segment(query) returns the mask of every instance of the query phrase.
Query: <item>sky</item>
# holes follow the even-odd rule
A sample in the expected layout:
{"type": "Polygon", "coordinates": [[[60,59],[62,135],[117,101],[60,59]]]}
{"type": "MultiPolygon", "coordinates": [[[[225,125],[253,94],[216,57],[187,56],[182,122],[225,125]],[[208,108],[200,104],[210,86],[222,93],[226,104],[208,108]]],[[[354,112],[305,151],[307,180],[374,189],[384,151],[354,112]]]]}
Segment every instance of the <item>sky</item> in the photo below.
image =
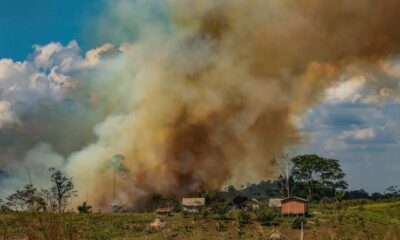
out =
{"type": "MultiPolygon", "coordinates": [[[[298,145],[287,149],[292,155],[297,154],[316,153],[326,157],[339,159],[342,165],[351,189],[365,189],[371,192],[384,191],[387,186],[400,184],[400,123],[400,103],[396,100],[381,102],[370,101],[367,84],[361,75],[353,78],[340,81],[335,85],[326,90],[326,97],[319,103],[312,106],[297,122],[299,127],[305,134],[304,140],[298,145]]],[[[94,0],[70,0],[66,1],[44,0],[27,1],[23,0],[0,0],[0,61],[8,70],[13,69],[27,79],[44,71],[46,81],[57,83],[62,80],[74,84],[71,76],[77,68],[71,62],[77,62],[85,66],[91,66],[96,60],[85,54],[88,50],[95,49],[105,43],[95,37],[92,27],[93,23],[102,11],[103,6],[102,1],[94,0]],[[53,59],[45,56],[46,51],[56,51],[59,56],[53,59]],[[32,57],[34,63],[22,66],[16,62],[24,61],[32,57]],[[63,61],[63,57],[73,60],[66,65],[63,61]]],[[[27,94],[34,96],[42,93],[32,92],[1,96],[12,100],[0,101],[0,143],[4,143],[11,139],[7,130],[1,129],[2,123],[12,122],[15,117],[9,102],[19,102],[27,94]]],[[[79,110],[80,106],[63,102],[62,108],[73,108],[74,114],[85,114],[79,110]]],[[[50,157],[60,160],[62,155],[51,155],[52,147],[40,144],[39,149],[49,152],[50,157]]],[[[62,148],[56,150],[62,153],[78,149],[72,143],[67,150],[62,148]]],[[[113,48],[105,46],[106,50],[96,49],[93,56],[98,56],[99,51],[103,53],[113,48]]],[[[57,98],[56,93],[45,91],[49,98],[57,98]]],[[[83,143],[89,142],[93,137],[90,132],[86,133],[88,137],[83,143]]],[[[94,115],[101,116],[101,110],[93,110],[94,115]]],[[[35,97],[36,101],[40,102],[39,97],[35,97]]],[[[0,81],[2,76],[0,64],[0,81]]],[[[32,154],[35,159],[35,149],[32,154]]],[[[118,42],[109,42],[114,45],[118,42]]],[[[4,148],[0,151],[6,152],[4,148]]]]}
{"type": "Polygon", "coordinates": [[[83,50],[91,48],[92,44],[91,34],[87,34],[90,22],[99,14],[102,8],[102,1],[96,0],[71,0],[65,1],[55,0],[37,0],[33,1],[19,0],[2,0],[0,3],[0,58],[11,58],[15,60],[24,60],[28,54],[32,52],[32,46],[36,44],[42,45],[54,41],[60,42],[65,45],[73,39],[78,41],[83,50]]]}

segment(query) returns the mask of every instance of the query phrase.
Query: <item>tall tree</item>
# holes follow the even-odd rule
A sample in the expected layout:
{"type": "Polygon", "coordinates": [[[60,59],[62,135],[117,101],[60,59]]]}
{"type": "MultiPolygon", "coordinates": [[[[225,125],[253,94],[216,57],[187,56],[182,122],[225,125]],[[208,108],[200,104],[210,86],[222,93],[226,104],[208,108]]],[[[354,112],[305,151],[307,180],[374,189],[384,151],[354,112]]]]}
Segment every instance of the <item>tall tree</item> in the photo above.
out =
{"type": "Polygon", "coordinates": [[[77,191],[75,190],[74,185],[72,179],[65,176],[61,171],[54,168],[50,168],[49,170],[51,173],[51,181],[53,184],[51,191],[52,197],[56,200],[58,212],[62,212],[64,211],[69,199],[77,195],[77,191]]]}
{"type": "Polygon", "coordinates": [[[290,197],[295,189],[296,185],[291,174],[293,166],[293,163],[290,158],[288,154],[284,153],[283,153],[273,159],[273,161],[276,166],[279,176],[276,182],[278,186],[277,191],[278,195],[282,197],[290,197]]]}
{"type": "Polygon", "coordinates": [[[348,183],[344,180],[345,174],[342,170],[338,160],[324,158],[314,154],[312,155],[303,155],[297,156],[292,159],[293,165],[292,171],[292,175],[296,181],[304,186],[307,192],[307,196],[310,200],[313,199],[319,200],[322,196],[335,196],[336,191],[342,191],[347,189],[348,183]]]}

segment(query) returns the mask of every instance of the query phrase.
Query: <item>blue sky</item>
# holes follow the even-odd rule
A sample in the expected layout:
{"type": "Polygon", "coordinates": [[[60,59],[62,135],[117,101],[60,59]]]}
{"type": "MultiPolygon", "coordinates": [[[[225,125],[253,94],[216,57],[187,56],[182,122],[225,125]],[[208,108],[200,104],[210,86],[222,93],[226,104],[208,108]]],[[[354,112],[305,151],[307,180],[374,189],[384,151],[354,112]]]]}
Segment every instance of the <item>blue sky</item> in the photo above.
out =
{"type": "Polygon", "coordinates": [[[102,0],[0,0],[0,58],[11,58],[15,60],[24,60],[28,53],[32,52],[32,45],[36,44],[43,45],[53,41],[60,42],[66,44],[73,39],[77,40],[83,50],[93,47],[91,36],[93,34],[87,34],[88,26],[91,22],[102,9],[102,0]]]}

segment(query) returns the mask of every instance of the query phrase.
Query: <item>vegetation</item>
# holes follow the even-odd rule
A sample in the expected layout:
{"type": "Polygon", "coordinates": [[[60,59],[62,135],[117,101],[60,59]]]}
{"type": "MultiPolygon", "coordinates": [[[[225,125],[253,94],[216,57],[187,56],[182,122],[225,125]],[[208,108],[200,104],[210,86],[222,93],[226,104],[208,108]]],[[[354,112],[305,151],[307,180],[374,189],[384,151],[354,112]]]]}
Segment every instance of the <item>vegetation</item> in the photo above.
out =
{"type": "Polygon", "coordinates": [[[83,202],[83,204],[77,207],[78,212],[81,213],[91,213],[90,209],[93,207],[89,205],[88,206],[87,202],[83,202]]]}
{"type": "Polygon", "coordinates": [[[51,181],[53,185],[51,189],[51,193],[54,200],[56,201],[58,212],[62,212],[64,211],[69,199],[75,196],[76,196],[77,192],[74,188],[74,185],[71,178],[66,177],[61,171],[54,168],[50,168],[49,170],[52,174],[51,175],[51,181]]]}
{"type": "Polygon", "coordinates": [[[295,217],[292,222],[292,228],[295,229],[299,229],[304,228],[307,222],[307,221],[305,217],[295,217]]]}
{"type": "Polygon", "coordinates": [[[345,175],[342,170],[338,161],[338,160],[322,158],[322,157],[315,155],[302,155],[296,157],[292,159],[293,164],[292,175],[296,182],[303,186],[303,187],[307,192],[307,198],[311,200],[319,200],[325,197],[330,197],[334,196],[337,191],[341,191],[346,189],[348,185],[344,180],[345,175]]]}
{"type": "Polygon", "coordinates": [[[269,226],[273,225],[274,222],[277,216],[277,214],[272,210],[266,207],[261,207],[257,212],[257,219],[260,223],[261,224],[265,226],[269,226]]]}
{"type": "MultiPolygon", "coordinates": [[[[148,226],[157,216],[153,213],[123,213],[119,214],[105,213],[78,214],[71,213],[9,212],[0,214],[0,239],[22,239],[37,240],[54,239],[97,240],[101,239],[120,240],[137,239],[141,240],[174,239],[180,240],[188,239],[268,239],[268,234],[274,230],[278,230],[288,237],[286,239],[297,239],[300,235],[300,230],[292,228],[293,218],[276,218],[274,224],[270,226],[263,226],[257,215],[249,212],[251,218],[248,224],[239,224],[235,217],[239,210],[229,210],[226,220],[220,221],[217,214],[211,214],[208,219],[185,219],[179,213],[169,217],[162,217],[166,224],[164,228],[158,229],[153,229],[148,226]]],[[[311,212],[320,212],[310,217],[304,227],[304,239],[322,240],[341,239],[380,239],[395,240],[400,236],[400,199],[374,201],[370,200],[366,202],[350,200],[344,200],[343,204],[349,206],[337,212],[335,203],[325,204],[310,204],[311,212]]]]}

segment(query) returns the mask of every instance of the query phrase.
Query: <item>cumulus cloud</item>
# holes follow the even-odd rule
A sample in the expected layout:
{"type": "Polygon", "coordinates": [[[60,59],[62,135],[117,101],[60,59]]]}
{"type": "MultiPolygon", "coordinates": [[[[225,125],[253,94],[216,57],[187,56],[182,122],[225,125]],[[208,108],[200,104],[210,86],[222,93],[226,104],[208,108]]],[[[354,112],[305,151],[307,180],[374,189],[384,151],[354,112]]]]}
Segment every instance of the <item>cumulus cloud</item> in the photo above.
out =
{"type": "Polygon", "coordinates": [[[0,129],[7,125],[17,122],[18,122],[18,120],[14,113],[11,110],[11,105],[9,102],[5,101],[0,101],[0,129]]]}
{"type": "Polygon", "coordinates": [[[34,51],[27,60],[20,62],[15,62],[10,59],[0,59],[0,96],[2,100],[7,101],[13,108],[17,105],[24,105],[31,107],[38,104],[39,101],[47,99],[53,101],[58,101],[65,98],[67,90],[76,86],[78,80],[73,75],[78,71],[82,71],[83,69],[97,65],[104,56],[117,51],[110,43],[95,49],[87,51],[85,58],[81,56],[79,47],[76,41],[71,41],[68,45],[64,46],[59,43],[50,43],[46,45],[34,45],[34,51]]]}
{"type": "Polygon", "coordinates": [[[88,66],[92,67],[98,65],[100,62],[100,60],[108,56],[112,56],[121,52],[127,44],[122,45],[125,46],[121,48],[122,50],[117,49],[114,45],[107,43],[99,47],[88,51],[85,56],[86,56],[82,64],[84,66],[88,66]]]}
{"type": "Polygon", "coordinates": [[[60,100],[63,96],[64,86],[75,80],[68,74],[79,67],[79,52],[76,48],[76,45],[71,43],[64,49],[59,43],[52,43],[45,46],[35,46],[35,51],[32,56],[32,60],[28,60],[21,62],[15,62],[10,59],[0,59],[0,81],[1,99],[8,101],[12,105],[21,104],[30,107],[37,104],[40,99],[60,100]]]}
{"type": "Polygon", "coordinates": [[[361,99],[363,96],[363,91],[365,87],[366,81],[365,77],[361,76],[357,76],[344,81],[340,82],[335,85],[335,86],[330,88],[326,90],[327,96],[327,101],[333,103],[345,103],[347,102],[354,103],[361,99]]]}
{"type": "Polygon", "coordinates": [[[352,138],[356,140],[358,140],[373,139],[375,136],[375,130],[372,128],[366,128],[362,129],[352,130],[347,131],[343,131],[343,132],[340,136],[340,138],[346,139],[347,138],[352,138]]]}

